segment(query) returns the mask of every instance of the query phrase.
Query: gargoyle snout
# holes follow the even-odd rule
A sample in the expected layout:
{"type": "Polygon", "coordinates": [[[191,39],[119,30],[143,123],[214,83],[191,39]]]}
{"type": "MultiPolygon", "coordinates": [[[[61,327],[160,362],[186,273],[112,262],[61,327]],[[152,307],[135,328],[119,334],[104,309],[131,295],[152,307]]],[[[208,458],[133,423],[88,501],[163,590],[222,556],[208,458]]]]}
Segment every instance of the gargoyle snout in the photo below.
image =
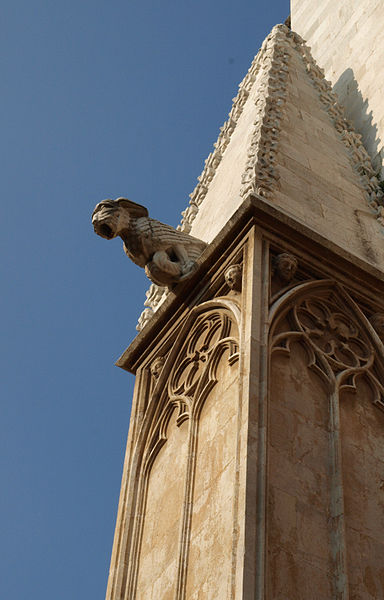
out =
{"type": "Polygon", "coordinates": [[[93,225],[95,233],[102,237],[106,239],[111,239],[114,237],[114,233],[111,228],[107,223],[93,222],[93,225]]]}
{"type": "Polygon", "coordinates": [[[106,239],[113,239],[116,235],[116,228],[117,220],[116,207],[114,201],[107,200],[99,203],[95,208],[92,215],[92,223],[96,234],[106,239]]]}

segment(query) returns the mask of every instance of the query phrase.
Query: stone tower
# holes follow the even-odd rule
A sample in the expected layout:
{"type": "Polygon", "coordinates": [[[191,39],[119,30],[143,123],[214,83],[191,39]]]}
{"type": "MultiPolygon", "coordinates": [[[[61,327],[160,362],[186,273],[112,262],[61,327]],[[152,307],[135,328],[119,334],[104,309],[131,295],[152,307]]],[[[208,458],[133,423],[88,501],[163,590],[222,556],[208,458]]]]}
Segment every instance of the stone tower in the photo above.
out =
{"type": "MultiPolygon", "coordinates": [[[[140,333],[120,358],[117,365],[137,375],[107,593],[107,600],[277,600],[384,599],[384,244],[381,188],[371,159],[302,38],[283,24],[272,29],[241,84],[231,111],[183,215],[181,230],[208,243],[193,270],[169,290],[152,284],[140,333]]],[[[293,1],[292,23],[296,18],[295,5],[307,2],[293,1]]]]}
{"type": "Polygon", "coordinates": [[[384,82],[381,78],[384,49],[384,37],[382,33],[384,21],[384,10],[382,0],[344,0],[337,2],[330,0],[323,0],[314,4],[311,0],[291,0],[292,18],[292,28],[300,34],[311,47],[314,58],[324,70],[325,77],[331,81],[340,101],[344,106],[346,116],[351,119],[357,132],[361,134],[363,143],[372,158],[374,166],[384,175],[383,167],[384,125],[384,82]]]}

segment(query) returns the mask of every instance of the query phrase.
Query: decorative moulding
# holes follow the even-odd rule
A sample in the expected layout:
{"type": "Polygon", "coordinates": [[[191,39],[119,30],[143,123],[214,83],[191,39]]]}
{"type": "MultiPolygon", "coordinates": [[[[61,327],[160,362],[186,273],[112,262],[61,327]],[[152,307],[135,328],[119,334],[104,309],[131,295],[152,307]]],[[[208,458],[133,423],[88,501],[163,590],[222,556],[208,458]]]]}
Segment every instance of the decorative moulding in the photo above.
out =
{"type": "MultiPolygon", "coordinates": [[[[343,108],[339,105],[337,97],[332,91],[331,85],[324,77],[324,72],[315,62],[308,47],[300,36],[284,25],[276,25],[264,42],[259,52],[254,59],[247,74],[239,86],[239,92],[234,100],[228,119],[221,129],[213,151],[208,157],[197,185],[191,195],[189,204],[183,212],[179,230],[189,232],[225,152],[255,81],[258,75],[257,95],[255,102],[257,112],[245,170],[242,177],[241,197],[246,198],[251,192],[267,198],[272,196],[274,188],[279,176],[276,167],[276,158],[286,97],[290,57],[293,51],[299,53],[325,110],[328,114],[346,148],[352,167],[357,174],[368,205],[376,216],[380,224],[384,227],[384,218],[383,193],[380,187],[378,178],[369,156],[361,141],[361,136],[355,132],[351,123],[345,118],[343,108]]],[[[146,308],[140,316],[137,328],[139,332],[148,322],[167,296],[167,289],[152,285],[147,294],[145,303],[146,308]]]]}
{"type": "Polygon", "coordinates": [[[248,157],[245,171],[242,176],[242,186],[240,193],[242,198],[253,192],[266,197],[270,196],[279,177],[276,168],[276,155],[281,127],[281,121],[284,114],[284,108],[287,92],[287,80],[289,69],[290,44],[285,31],[289,31],[285,26],[281,25],[275,27],[266,41],[266,46],[261,52],[262,74],[257,87],[257,96],[255,102],[257,116],[254,122],[254,129],[251,143],[248,149],[248,157]]]}

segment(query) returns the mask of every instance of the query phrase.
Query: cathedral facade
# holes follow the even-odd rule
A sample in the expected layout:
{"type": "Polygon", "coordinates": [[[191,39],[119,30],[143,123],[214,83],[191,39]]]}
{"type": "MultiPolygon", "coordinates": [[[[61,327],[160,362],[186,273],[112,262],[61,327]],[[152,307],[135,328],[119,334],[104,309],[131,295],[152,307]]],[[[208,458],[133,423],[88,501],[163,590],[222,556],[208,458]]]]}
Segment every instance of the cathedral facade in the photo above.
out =
{"type": "Polygon", "coordinates": [[[309,11],[309,0],[292,0],[292,27],[278,24],[267,37],[240,86],[233,107],[195,188],[178,233],[165,225],[147,225],[145,208],[118,201],[129,212],[116,214],[116,204],[107,205],[97,232],[107,238],[111,232],[123,238],[128,256],[143,266],[152,282],[138,335],[119,359],[118,366],[137,375],[106,600],[378,600],[384,597],[384,224],[380,136],[384,111],[374,94],[370,103],[371,119],[365,120],[351,91],[351,72],[362,99],[370,88],[369,77],[362,67],[366,53],[374,63],[379,53],[367,52],[332,56],[325,32],[331,26],[342,48],[351,29],[358,38],[363,4],[374,20],[377,1],[358,2],[358,16],[349,9],[354,2],[319,2],[317,10],[309,11]],[[324,60],[327,79],[316,60],[324,60]],[[344,93],[346,112],[338,98],[344,93]],[[191,244],[199,250],[192,257],[191,244]]]}

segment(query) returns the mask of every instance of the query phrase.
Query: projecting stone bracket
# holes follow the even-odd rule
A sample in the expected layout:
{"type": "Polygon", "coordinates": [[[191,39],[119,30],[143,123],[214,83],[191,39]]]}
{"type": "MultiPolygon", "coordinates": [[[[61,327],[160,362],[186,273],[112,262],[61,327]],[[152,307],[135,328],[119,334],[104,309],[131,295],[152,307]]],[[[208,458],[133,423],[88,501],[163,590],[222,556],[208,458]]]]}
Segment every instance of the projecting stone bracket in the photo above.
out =
{"type": "Polygon", "coordinates": [[[92,217],[92,222],[96,233],[107,240],[120,236],[124,243],[124,250],[128,257],[137,265],[144,268],[147,276],[155,284],[159,286],[171,286],[190,277],[196,267],[196,261],[204,250],[206,243],[186,233],[179,231],[168,225],[150,218],[145,207],[124,198],[119,198],[115,200],[104,200],[95,207],[92,217]]]}

